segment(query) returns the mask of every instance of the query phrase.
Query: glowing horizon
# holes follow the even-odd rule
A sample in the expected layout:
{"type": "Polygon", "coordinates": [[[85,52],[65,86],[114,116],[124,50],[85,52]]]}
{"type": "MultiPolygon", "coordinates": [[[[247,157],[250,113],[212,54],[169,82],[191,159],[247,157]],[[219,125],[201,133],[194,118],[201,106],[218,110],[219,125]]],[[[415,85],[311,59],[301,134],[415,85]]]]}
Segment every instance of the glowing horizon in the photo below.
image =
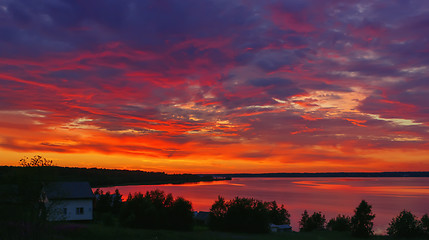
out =
{"type": "Polygon", "coordinates": [[[427,38],[429,7],[428,1],[393,2],[361,0],[352,2],[334,1],[181,1],[69,2],[58,0],[42,3],[20,1],[0,1],[0,165],[17,165],[20,158],[39,154],[54,161],[59,166],[131,169],[177,173],[355,172],[362,171],[429,171],[429,42],[427,38]]]}

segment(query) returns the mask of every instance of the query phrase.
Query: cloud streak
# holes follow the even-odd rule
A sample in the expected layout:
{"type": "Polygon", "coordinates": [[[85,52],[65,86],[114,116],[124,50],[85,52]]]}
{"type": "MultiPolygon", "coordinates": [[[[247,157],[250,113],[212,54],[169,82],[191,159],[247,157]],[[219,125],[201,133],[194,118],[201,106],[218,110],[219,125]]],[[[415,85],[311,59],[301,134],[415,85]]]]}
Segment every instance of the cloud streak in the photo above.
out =
{"type": "MultiPolygon", "coordinates": [[[[116,155],[133,162],[132,168],[142,168],[149,161],[153,169],[157,165],[165,171],[223,172],[310,171],[361,171],[418,170],[429,167],[429,159],[423,157],[429,144],[429,67],[427,29],[429,18],[429,6],[426,1],[398,2],[372,1],[233,1],[94,1],[90,3],[58,0],[41,3],[20,1],[0,1],[0,146],[3,152],[27,153],[36,152],[53,153],[57,159],[68,154],[88,154],[88,166],[107,155],[116,155]],[[398,153],[394,161],[382,157],[391,150],[398,153]],[[188,167],[198,162],[199,168],[178,168],[179,162],[188,167]],[[140,158],[142,167],[134,160],[140,158]],[[410,168],[403,168],[411,160],[410,168]],[[414,157],[409,151],[419,152],[414,157]]],[[[104,166],[121,167],[124,163],[111,161],[104,166]]],[[[67,160],[64,165],[74,165],[73,160],[67,160]]],[[[13,164],[14,159],[5,159],[5,163],[13,164]]]]}

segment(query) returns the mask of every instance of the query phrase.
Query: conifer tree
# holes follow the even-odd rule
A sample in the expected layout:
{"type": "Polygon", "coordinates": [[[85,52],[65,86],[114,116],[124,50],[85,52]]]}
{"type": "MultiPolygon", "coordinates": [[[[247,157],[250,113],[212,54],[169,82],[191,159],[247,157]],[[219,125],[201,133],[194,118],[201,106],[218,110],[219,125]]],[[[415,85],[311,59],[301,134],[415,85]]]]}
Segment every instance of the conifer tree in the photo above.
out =
{"type": "Polygon", "coordinates": [[[375,218],[375,214],[372,213],[372,206],[368,204],[365,200],[362,200],[358,207],[355,210],[355,214],[351,219],[351,230],[353,235],[359,237],[369,237],[373,235],[373,219],[375,218]]]}

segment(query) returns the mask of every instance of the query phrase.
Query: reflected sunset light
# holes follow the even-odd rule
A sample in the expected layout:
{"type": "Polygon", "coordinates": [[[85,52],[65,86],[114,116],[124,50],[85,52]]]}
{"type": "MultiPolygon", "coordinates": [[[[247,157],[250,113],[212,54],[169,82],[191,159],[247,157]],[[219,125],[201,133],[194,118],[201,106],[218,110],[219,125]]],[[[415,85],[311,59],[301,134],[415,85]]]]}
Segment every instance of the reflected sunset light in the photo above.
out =
{"type": "Polygon", "coordinates": [[[353,215],[353,211],[363,198],[371,204],[376,215],[375,222],[375,228],[378,233],[383,233],[391,219],[402,209],[407,209],[420,217],[427,212],[427,203],[429,199],[429,178],[235,178],[231,180],[215,182],[206,182],[202,184],[175,184],[153,185],[122,186],[102,188],[103,191],[113,192],[117,187],[123,195],[124,201],[129,193],[142,192],[159,189],[177,196],[182,196],[192,202],[195,211],[208,211],[219,195],[227,199],[231,199],[237,196],[253,198],[266,201],[276,201],[280,204],[284,204],[286,208],[291,214],[292,226],[298,230],[298,222],[304,210],[312,211],[322,211],[328,220],[340,214],[353,215]]]}

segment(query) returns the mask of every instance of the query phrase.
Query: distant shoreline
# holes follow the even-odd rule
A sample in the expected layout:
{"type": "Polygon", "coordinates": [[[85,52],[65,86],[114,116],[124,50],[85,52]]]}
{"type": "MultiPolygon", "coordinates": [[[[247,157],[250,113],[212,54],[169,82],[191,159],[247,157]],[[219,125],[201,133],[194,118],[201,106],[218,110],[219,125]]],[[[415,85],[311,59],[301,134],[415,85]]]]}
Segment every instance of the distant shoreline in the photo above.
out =
{"type": "Polygon", "coordinates": [[[88,181],[93,188],[132,185],[150,185],[173,184],[179,184],[205,182],[215,181],[230,180],[234,178],[337,178],[354,178],[374,178],[393,177],[397,178],[412,177],[429,177],[429,171],[415,172],[344,172],[298,173],[246,173],[224,174],[169,174],[162,172],[150,172],[135,170],[104,169],[92,168],[60,167],[56,166],[29,168],[13,166],[0,166],[0,182],[9,183],[14,183],[14,176],[18,176],[24,174],[39,174],[44,176],[45,181],[88,181]]]}
{"type": "Polygon", "coordinates": [[[101,188],[115,187],[126,186],[147,185],[179,185],[191,183],[191,184],[194,183],[196,184],[202,182],[212,182],[217,181],[232,180],[232,178],[225,178],[223,179],[206,179],[191,181],[172,181],[168,182],[164,181],[154,182],[141,182],[121,183],[115,184],[101,185],[97,185],[94,187],[91,188],[101,188]]]}
{"type": "Polygon", "coordinates": [[[150,172],[134,170],[107,169],[93,168],[62,167],[56,166],[32,167],[4,166],[0,166],[0,182],[10,184],[14,184],[18,181],[20,176],[27,176],[47,182],[54,181],[87,181],[94,188],[117,186],[136,185],[150,185],[173,184],[179,184],[205,182],[213,181],[226,180],[231,179],[224,177],[214,177],[210,175],[188,174],[169,174],[162,172],[150,172]]]}
{"type": "Polygon", "coordinates": [[[395,177],[399,178],[408,177],[429,177],[429,171],[425,171],[421,172],[340,172],[318,173],[258,173],[254,174],[250,173],[223,174],[203,174],[204,176],[208,176],[236,178],[250,178],[254,177],[277,178],[297,178],[320,177],[357,177],[361,178],[388,177],[395,177]]]}

